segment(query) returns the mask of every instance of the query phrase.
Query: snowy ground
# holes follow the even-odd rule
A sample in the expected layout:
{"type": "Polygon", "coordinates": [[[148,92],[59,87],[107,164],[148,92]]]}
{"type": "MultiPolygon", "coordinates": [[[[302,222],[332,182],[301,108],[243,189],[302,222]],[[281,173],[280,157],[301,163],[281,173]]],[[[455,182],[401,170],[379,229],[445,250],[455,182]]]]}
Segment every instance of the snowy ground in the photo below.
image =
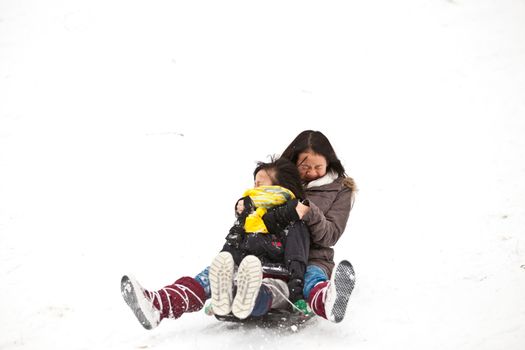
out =
{"type": "Polygon", "coordinates": [[[525,3],[519,0],[279,1],[59,1],[1,0],[0,13],[0,349],[255,349],[419,349],[495,349],[520,350],[525,348],[525,60],[525,3]],[[282,150],[303,129],[323,130],[361,188],[347,231],[336,247],[337,259],[351,259],[359,277],[346,319],[338,326],[318,319],[298,332],[231,326],[196,312],[148,332],[141,328],[120,298],[120,275],[131,272],[149,288],[161,287],[180,276],[199,272],[215,255],[231,223],[233,203],[250,183],[254,163],[282,150]]]}

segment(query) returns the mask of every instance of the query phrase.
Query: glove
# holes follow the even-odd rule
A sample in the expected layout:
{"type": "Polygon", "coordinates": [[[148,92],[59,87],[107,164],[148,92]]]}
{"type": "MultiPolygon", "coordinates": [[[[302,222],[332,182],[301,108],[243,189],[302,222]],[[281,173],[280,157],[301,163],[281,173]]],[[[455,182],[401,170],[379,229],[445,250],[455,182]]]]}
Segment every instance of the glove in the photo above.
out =
{"type": "Polygon", "coordinates": [[[283,205],[273,208],[269,209],[266,214],[262,217],[263,221],[269,232],[275,234],[280,235],[289,224],[295,221],[300,220],[296,210],[298,199],[294,199],[289,201],[283,205]]]}
{"type": "Polygon", "coordinates": [[[227,236],[226,237],[226,244],[237,249],[241,246],[240,245],[244,238],[245,232],[243,228],[237,224],[231,227],[229,232],[227,236]]]}

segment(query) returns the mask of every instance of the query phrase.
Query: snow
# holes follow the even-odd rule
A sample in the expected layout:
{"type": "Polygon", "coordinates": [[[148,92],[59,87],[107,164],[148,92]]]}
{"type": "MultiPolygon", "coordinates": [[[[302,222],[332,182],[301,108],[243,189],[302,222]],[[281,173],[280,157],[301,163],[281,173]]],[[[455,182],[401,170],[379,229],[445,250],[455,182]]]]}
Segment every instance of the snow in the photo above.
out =
{"type": "Polygon", "coordinates": [[[525,349],[525,2],[517,0],[283,1],[59,1],[3,0],[0,9],[0,349],[269,349],[274,348],[387,349],[525,349]],[[201,312],[165,322],[150,332],[140,326],[120,297],[120,276],[131,273],[148,288],[159,288],[183,275],[195,275],[213,259],[231,225],[233,203],[250,184],[255,162],[280,151],[303,129],[321,130],[330,138],[349,174],[355,178],[360,189],[346,232],[336,246],[336,259],[349,259],[356,269],[357,282],[345,321],[336,325],[319,319],[299,329],[266,329],[221,323],[201,312]]]}

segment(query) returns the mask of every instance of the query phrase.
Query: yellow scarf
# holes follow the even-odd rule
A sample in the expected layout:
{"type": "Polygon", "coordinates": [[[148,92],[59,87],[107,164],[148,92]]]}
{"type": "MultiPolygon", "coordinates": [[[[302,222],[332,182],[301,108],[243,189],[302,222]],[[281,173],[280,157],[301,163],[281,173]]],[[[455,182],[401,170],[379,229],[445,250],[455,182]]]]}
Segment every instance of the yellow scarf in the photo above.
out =
{"type": "Polygon", "coordinates": [[[256,210],[247,217],[245,223],[244,228],[247,233],[269,233],[262,219],[263,215],[267,212],[267,209],[281,205],[287,202],[287,201],[295,198],[294,194],[289,190],[280,186],[261,186],[245,191],[243,197],[249,196],[255,205],[256,210]]]}

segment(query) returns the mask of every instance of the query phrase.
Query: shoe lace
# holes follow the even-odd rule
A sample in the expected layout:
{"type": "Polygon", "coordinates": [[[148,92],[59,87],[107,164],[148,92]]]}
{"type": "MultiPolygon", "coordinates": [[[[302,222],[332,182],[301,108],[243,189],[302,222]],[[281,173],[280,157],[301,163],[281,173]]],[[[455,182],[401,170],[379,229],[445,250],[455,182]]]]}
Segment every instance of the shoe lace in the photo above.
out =
{"type": "Polygon", "coordinates": [[[149,306],[154,307],[154,303],[156,300],[160,308],[161,316],[163,311],[163,305],[161,297],[160,292],[164,292],[165,295],[168,302],[169,317],[173,319],[173,310],[169,291],[178,294],[185,303],[185,310],[189,309],[189,301],[188,292],[194,296],[199,302],[201,306],[205,306],[203,300],[194,292],[189,288],[183,285],[179,284],[174,284],[173,286],[178,288],[165,287],[157,291],[148,291],[151,305],[149,306]]]}
{"type": "Polygon", "coordinates": [[[264,283],[265,286],[273,290],[282,296],[286,302],[290,304],[293,308],[302,313],[306,315],[308,314],[303,310],[299,308],[287,298],[289,297],[287,296],[277,287],[273,285],[268,283],[264,283]]]}

